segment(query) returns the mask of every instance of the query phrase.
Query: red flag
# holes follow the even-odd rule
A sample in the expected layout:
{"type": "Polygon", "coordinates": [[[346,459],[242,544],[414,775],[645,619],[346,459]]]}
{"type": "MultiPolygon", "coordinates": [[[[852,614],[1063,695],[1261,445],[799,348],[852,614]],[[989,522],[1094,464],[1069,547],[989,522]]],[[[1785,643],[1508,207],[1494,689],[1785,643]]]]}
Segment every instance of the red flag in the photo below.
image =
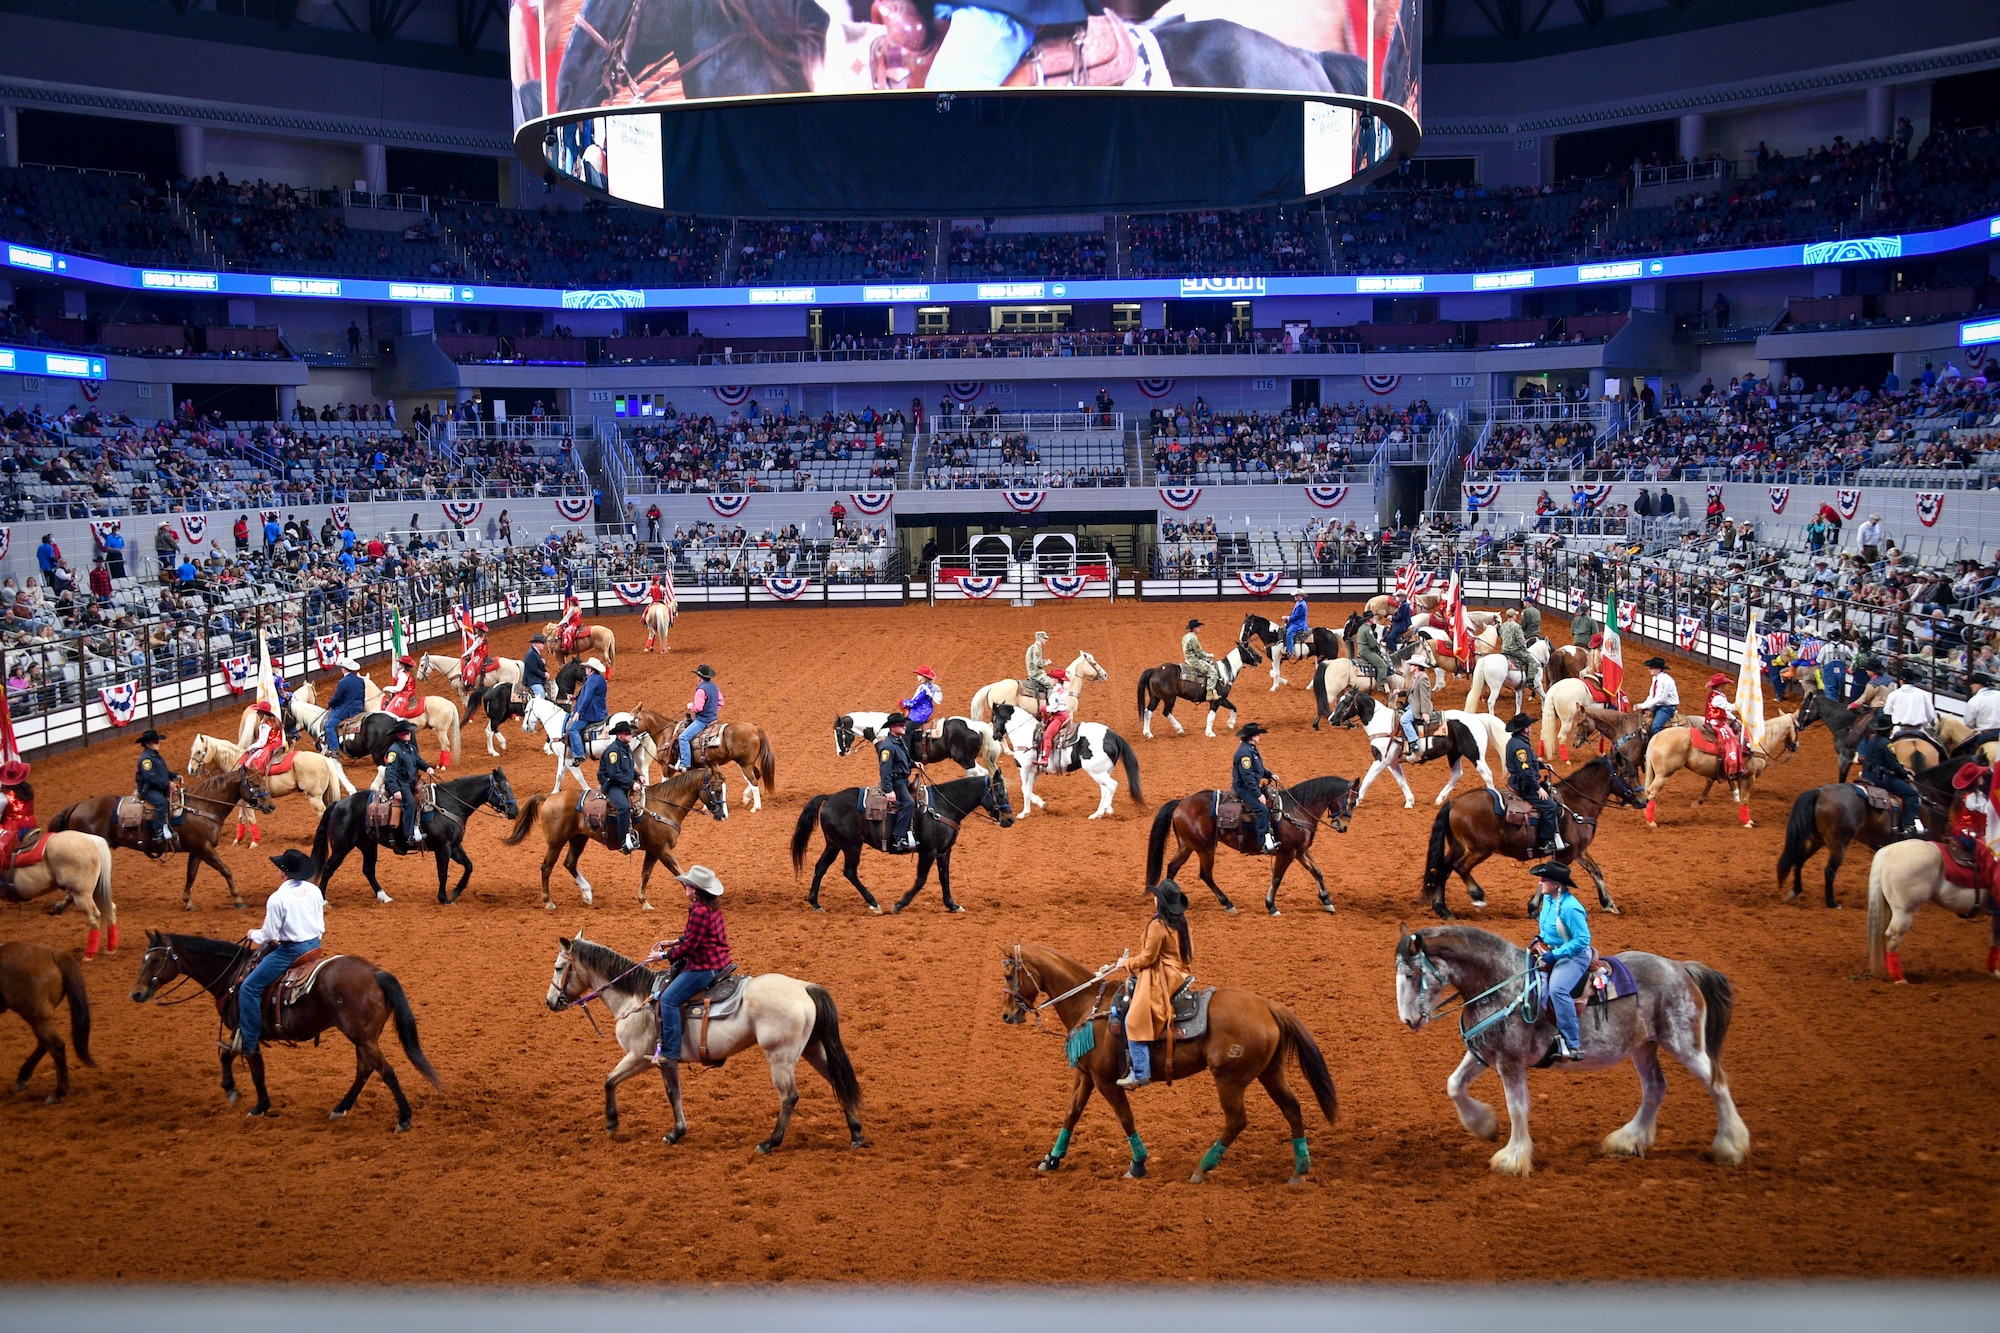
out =
{"type": "Polygon", "coordinates": [[[18,747],[4,690],[0,690],[0,763],[19,761],[21,757],[18,747]]]}
{"type": "Polygon", "coordinates": [[[1464,601],[1457,571],[1454,570],[1448,594],[1451,607],[1452,656],[1461,664],[1470,664],[1474,651],[1474,642],[1468,626],[1464,601]]]}

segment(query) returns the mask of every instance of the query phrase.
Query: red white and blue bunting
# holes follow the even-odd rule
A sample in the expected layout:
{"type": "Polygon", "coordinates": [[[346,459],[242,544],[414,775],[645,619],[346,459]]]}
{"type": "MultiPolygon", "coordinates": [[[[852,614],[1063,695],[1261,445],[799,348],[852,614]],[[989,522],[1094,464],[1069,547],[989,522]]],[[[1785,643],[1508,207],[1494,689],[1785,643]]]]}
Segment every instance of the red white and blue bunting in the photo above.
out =
{"type": "Polygon", "coordinates": [[[483,511],[483,500],[441,500],[441,507],[448,520],[459,525],[470,525],[478,519],[483,511]]]}
{"type": "Polygon", "coordinates": [[[1526,601],[1537,602],[1541,600],[1544,589],[1544,579],[1538,576],[1531,576],[1526,582],[1526,601]]]}
{"type": "Polygon", "coordinates": [[[234,694],[240,694],[254,685],[255,661],[251,655],[244,655],[223,659],[219,662],[227,688],[234,694]]]}
{"type": "Polygon", "coordinates": [[[631,581],[615,581],[610,585],[620,602],[627,606],[641,606],[647,602],[650,585],[650,580],[633,580],[631,581]]]}
{"type": "Polygon", "coordinates": [[[1852,520],[1858,512],[1862,494],[1860,489],[1837,489],[1835,500],[1835,510],[1843,522],[1852,520]]]}
{"type": "Polygon", "coordinates": [[[1346,485],[1309,485],[1304,488],[1306,497],[1314,506],[1324,509],[1334,508],[1340,505],[1352,489],[1346,485]]]}
{"type": "Polygon", "coordinates": [[[582,523],[590,516],[594,503],[589,495],[571,496],[557,496],[556,505],[560,518],[572,523],[582,523]]]}
{"type": "Polygon", "coordinates": [[[1171,395],[1176,383],[1173,378],[1161,379],[1143,379],[1136,381],[1137,388],[1146,398],[1156,400],[1163,399],[1171,395]]]}
{"type": "Polygon", "coordinates": [[[727,519],[736,518],[744,512],[749,501],[748,494],[711,494],[706,498],[709,506],[717,515],[727,519]]]}
{"type": "Polygon", "coordinates": [[[1574,487],[1572,497],[1579,508],[1587,512],[1595,512],[1607,502],[1612,492],[1612,486],[1607,483],[1597,483],[1574,487]]]}
{"type": "Polygon", "coordinates": [[[1585,596],[1581,590],[1572,588],[1568,595],[1568,602],[1569,614],[1573,617],[1582,613],[1585,605],[1585,596]]]}
{"type": "Polygon", "coordinates": [[[1926,527],[1936,526],[1941,517],[1946,496],[1944,492],[1918,492],[1915,497],[1917,514],[1921,523],[1926,527]]]}
{"type": "Polygon", "coordinates": [[[753,391],[750,386],[714,386],[711,390],[715,397],[725,405],[732,408],[741,406],[749,400],[753,391]]]}
{"type": "Polygon", "coordinates": [[[510,617],[520,615],[522,608],[521,596],[518,592],[508,591],[503,594],[502,602],[505,614],[510,617]]]}
{"type": "Polygon", "coordinates": [[[1791,489],[1789,485],[1767,487],[1772,514],[1782,514],[1790,498],[1791,489]]]}
{"type": "Polygon", "coordinates": [[[1282,571],[1239,571],[1238,580],[1241,587],[1248,593],[1258,596],[1267,596],[1275,592],[1285,577],[1282,571]]]}
{"type": "Polygon", "coordinates": [[[1681,615],[1677,622],[1677,642],[1684,651],[1693,651],[1698,640],[1701,630],[1701,619],[1693,615],[1681,615]]]}
{"type": "Polygon", "coordinates": [[[945,393],[952,401],[962,405],[969,405],[977,399],[984,387],[983,382],[952,382],[945,385],[945,393]]]}
{"type": "Polygon", "coordinates": [[[1202,487],[1184,486],[1166,486],[1159,488],[1159,495],[1162,502],[1175,511],[1186,511],[1198,503],[1202,493],[1202,487]]]}
{"type": "Polygon", "coordinates": [[[1010,489],[1002,492],[1007,503],[1016,513],[1029,514],[1038,511],[1046,499],[1047,492],[1043,490],[1010,489]]]}
{"type": "Polygon", "coordinates": [[[348,504],[337,504],[330,506],[330,514],[337,529],[344,529],[350,526],[351,508],[348,504]]]}
{"type": "Polygon", "coordinates": [[[1092,579],[1086,575],[1045,575],[1043,582],[1050,593],[1059,598],[1067,600],[1075,598],[1085,591],[1092,579]]]}
{"type": "Polygon", "coordinates": [[[11,547],[11,527],[0,527],[0,559],[4,559],[11,547]]]}
{"type": "Polygon", "coordinates": [[[335,665],[344,654],[344,646],[342,636],[337,633],[320,634],[315,637],[315,645],[321,668],[329,668],[335,665]]]}
{"type": "Polygon", "coordinates": [[[1467,483],[1463,488],[1467,509],[1474,512],[1492,506],[1500,493],[1500,484],[1488,482],[1486,483],[1467,483]]]}
{"type": "Polygon", "coordinates": [[[806,577],[780,576],[768,576],[763,579],[763,586],[768,593],[779,600],[789,602],[797,599],[811,587],[812,581],[806,577]]]}
{"type": "Polygon", "coordinates": [[[850,493],[850,497],[859,512],[867,516],[878,516],[890,509],[895,497],[893,490],[886,492],[872,492],[850,493]]]}
{"type": "Polygon", "coordinates": [[[1719,484],[1709,484],[1706,489],[1706,497],[1708,502],[1712,504],[1721,500],[1723,495],[1723,486],[1719,484]]]}
{"type": "Polygon", "coordinates": [[[1395,391],[1400,386],[1402,374],[1375,373],[1362,376],[1363,382],[1370,392],[1380,396],[1385,396],[1395,391]]]}
{"type": "Polygon", "coordinates": [[[104,381],[95,379],[86,379],[78,381],[79,388],[86,400],[93,403],[97,401],[104,387],[104,381]]]}
{"type": "Polygon", "coordinates": [[[1621,600],[1617,603],[1617,627],[1620,632],[1631,632],[1637,620],[1638,608],[1636,603],[1621,600]]]}
{"type": "Polygon", "coordinates": [[[122,728],[132,721],[136,709],[138,685],[135,681],[99,689],[100,698],[107,716],[114,726],[122,728]]]}
{"type": "Polygon", "coordinates": [[[114,519],[90,520],[89,527],[97,546],[102,546],[106,537],[121,527],[121,521],[114,519]]]}
{"type": "Polygon", "coordinates": [[[198,545],[205,540],[208,523],[207,515],[181,515],[178,520],[181,530],[190,543],[198,545]]]}
{"type": "Polygon", "coordinates": [[[982,576],[960,575],[954,580],[962,593],[970,599],[983,600],[991,597],[1005,583],[1005,576],[997,575],[982,576]]]}

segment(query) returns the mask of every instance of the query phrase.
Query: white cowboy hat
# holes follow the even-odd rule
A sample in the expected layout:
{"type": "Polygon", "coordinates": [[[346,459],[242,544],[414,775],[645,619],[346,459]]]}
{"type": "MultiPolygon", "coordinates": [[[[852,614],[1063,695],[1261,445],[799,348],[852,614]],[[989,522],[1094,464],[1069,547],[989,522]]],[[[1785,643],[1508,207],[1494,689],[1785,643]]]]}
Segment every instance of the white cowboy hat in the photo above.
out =
{"type": "Polygon", "coordinates": [[[586,660],[585,664],[586,668],[603,674],[606,668],[600,659],[593,657],[586,660]]]}
{"type": "Polygon", "coordinates": [[[352,658],[347,656],[343,656],[337,660],[336,665],[346,671],[357,671],[361,670],[360,664],[352,658]]]}
{"type": "Polygon", "coordinates": [[[724,886],[712,870],[700,865],[689,866],[688,872],[677,877],[679,881],[713,897],[724,896],[724,886]]]}

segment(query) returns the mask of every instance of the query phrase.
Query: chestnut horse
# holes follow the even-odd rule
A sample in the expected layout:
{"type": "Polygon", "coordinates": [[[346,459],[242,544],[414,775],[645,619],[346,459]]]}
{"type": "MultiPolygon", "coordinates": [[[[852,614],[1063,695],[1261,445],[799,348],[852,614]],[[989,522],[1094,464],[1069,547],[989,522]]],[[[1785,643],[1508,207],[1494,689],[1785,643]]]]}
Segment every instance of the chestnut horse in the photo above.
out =
{"type": "MultiPolygon", "coordinates": [[[[223,840],[223,830],[230,815],[240,803],[267,814],[276,808],[260,776],[240,767],[187,783],[184,790],[185,818],[174,830],[187,860],[182,905],[193,911],[192,886],[198,865],[209,865],[224,878],[236,908],[247,906],[227,866],[214,851],[223,840]]],[[[48,823],[51,833],[72,830],[94,834],[106,840],[114,848],[123,847],[152,853],[144,825],[131,829],[122,828],[117,811],[123,796],[114,793],[85,799],[58,812],[48,823]]]]}
{"type": "MultiPolygon", "coordinates": [[[[313,1041],[324,1031],[337,1027],[356,1047],[356,1074],[350,1089],[329,1115],[336,1120],[350,1112],[371,1073],[378,1073],[394,1097],[398,1114],[397,1133],[410,1129],[412,1109],[378,1043],[382,1030],[393,1016],[401,1046],[417,1071],[438,1088],[443,1084],[420,1047],[416,1022],[404,990],[394,975],[355,955],[334,955],[323,963],[313,981],[297,1002],[280,1010],[277,1022],[267,1026],[266,1039],[290,1043],[313,1041]]],[[[253,965],[258,951],[249,943],[149,932],[147,949],[131,997],[138,1004],[154,999],[161,986],[184,977],[209,993],[224,1027],[234,1026],[237,987],[253,965]]],[[[258,1100],[247,1115],[258,1118],[272,1113],[261,1049],[246,1054],[258,1100]]],[[[231,1105],[239,1100],[232,1069],[237,1052],[221,1046],[222,1087],[231,1105]]]]}
{"type": "MultiPolygon", "coordinates": [[[[1175,876],[1190,857],[1199,854],[1199,875],[1227,913],[1238,911],[1213,878],[1214,852],[1219,845],[1228,845],[1245,854],[1259,855],[1252,815],[1247,808],[1233,838],[1216,829],[1214,818],[1216,792],[1207,789],[1164,804],[1156,812],[1149,835],[1146,880],[1150,885],[1175,876]],[[1170,831],[1178,844],[1174,857],[1163,866],[1165,844],[1170,831]]],[[[1323,910],[1330,913],[1336,910],[1321,872],[1309,851],[1323,818],[1339,833],[1346,833],[1353,802],[1353,783],[1336,776],[1321,776],[1278,791],[1278,805],[1270,826],[1278,841],[1265,903],[1270,916],[1279,916],[1276,900],[1278,886],[1294,860],[1303,865],[1315,880],[1323,910]]]]}
{"type": "Polygon", "coordinates": [[[13,1092],[25,1091],[30,1078],[45,1053],[51,1055],[56,1071],[56,1088],[44,1101],[52,1106],[63,1100],[69,1092],[69,1070],[66,1045],[54,1016],[66,999],[70,1010],[70,1043],[85,1066],[96,1067],[89,1050],[91,1012],[81,963],[73,952],[58,953],[36,943],[16,942],[0,945],[0,1013],[11,1009],[22,1017],[37,1038],[37,1046],[19,1069],[13,1092]]]}
{"type": "MultiPolygon", "coordinates": [[[[663,861],[676,877],[682,870],[671,852],[682,834],[685,818],[699,804],[716,820],[727,819],[726,793],[721,779],[712,769],[698,768],[634,792],[632,823],[644,854],[638,898],[642,910],[653,910],[646,893],[655,864],[663,861]]],[[[506,846],[519,845],[538,818],[545,841],[546,852],[541,867],[542,906],[551,912],[556,909],[549,890],[550,874],[560,855],[586,906],[593,905],[593,888],[577,867],[584,847],[594,841],[613,847],[608,831],[592,831],[585,825],[576,801],[537,793],[521,806],[510,831],[501,839],[506,846]]]]}
{"type": "MultiPolygon", "coordinates": [[[[753,812],[761,811],[763,793],[775,793],[775,756],[769,735],[760,725],[749,722],[726,722],[720,729],[720,745],[702,746],[697,738],[691,738],[691,754],[697,765],[716,769],[733,762],[742,774],[746,784],[742,797],[753,812]]],[[[653,738],[663,763],[671,767],[678,762],[678,749],[675,739],[682,723],[644,704],[632,713],[633,725],[653,738]]],[[[650,775],[642,770],[642,780],[650,775]]]]}
{"type": "MultiPolygon", "coordinates": [[[[1335,1088],[1327,1063],[1313,1035],[1293,1012],[1246,990],[1221,986],[1210,999],[1207,1034],[1184,1043],[1168,1041],[1165,1055],[1155,1058],[1156,1077],[1170,1083],[1206,1070],[1213,1075],[1225,1120],[1223,1132],[1202,1157],[1190,1180],[1201,1184],[1246,1125],[1245,1094],[1252,1081],[1260,1082],[1287,1122],[1293,1155],[1290,1183],[1300,1183],[1310,1169],[1310,1152],[1300,1103],[1284,1076],[1287,1055],[1295,1058],[1322,1115],[1332,1125],[1337,1112],[1335,1088]]],[[[1126,1135],[1131,1153],[1128,1180],[1145,1176],[1149,1154],[1137,1131],[1127,1092],[1116,1083],[1127,1067],[1126,1043],[1109,1030],[1110,967],[1095,973],[1055,950],[1034,944],[1018,944],[1002,956],[1007,1005],[1002,1021],[1018,1025],[1052,1008],[1068,1038],[1075,1072],[1069,1109],[1055,1145],[1036,1169],[1049,1173],[1062,1167],[1074,1131],[1094,1089],[1109,1103],[1126,1135]]]]}

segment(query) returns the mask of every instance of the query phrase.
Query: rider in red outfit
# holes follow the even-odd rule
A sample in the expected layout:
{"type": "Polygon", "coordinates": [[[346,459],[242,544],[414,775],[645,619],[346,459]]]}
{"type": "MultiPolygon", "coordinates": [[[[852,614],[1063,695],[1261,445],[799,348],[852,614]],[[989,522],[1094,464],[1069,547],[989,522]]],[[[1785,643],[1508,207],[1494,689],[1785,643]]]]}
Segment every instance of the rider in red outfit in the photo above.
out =
{"type": "Polygon", "coordinates": [[[393,672],[391,683],[382,700],[382,709],[398,716],[409,717],[417,711],[417,690],[415,676],[416,661],[410,655],[406,654],[399,658],[393,672]]]}
{"type": "Polygon", "coordinates": [[[1718,672],[1712,675],[1708,683],[1709,695],[1705,711],[1705,720],[1714,732],[1720,749],[1724,776],[1731,778],[1741,776],[1745,768],[1742,724],[1733,702],[1725,692],[1729,682],[1725,674],[1718,672]]]}
{"type": "Polygon", "coordinates": [[[4,801],[4,810],[0,810],[0,867],[10,867],[16,847],[37,827],[32,788],[26,784],[31,768],[25,761],[13,760],[0,767],[0,801],[4,801]]]}
{"type": "Polygon", "coordinates": [[[271,763],[285,747],[284,729],[279,724],[274,710],[268,702],[260,702],[254,707],[259,716],[257,733],[251,745],[242,758],[242,766],[261,775],[268,775],[271,763]]]}
{"type": "Polygon", "coordinates": [[[461,657],[460,672],[463,687],[469,691],[484,687],[483,676],[497,670],[499,665],[493,660],[487,645],[488,624],[482,620],[473,622],[473,641],[461,657]]]}
{"type": "Polygon", "coordinates": [[[563,614],[558,624],[558,648],[563,655],[573,655],[576,650],[576,645],[584,630],[583,615],[579,600],[573,593],[566,597],[563,614]]]}

